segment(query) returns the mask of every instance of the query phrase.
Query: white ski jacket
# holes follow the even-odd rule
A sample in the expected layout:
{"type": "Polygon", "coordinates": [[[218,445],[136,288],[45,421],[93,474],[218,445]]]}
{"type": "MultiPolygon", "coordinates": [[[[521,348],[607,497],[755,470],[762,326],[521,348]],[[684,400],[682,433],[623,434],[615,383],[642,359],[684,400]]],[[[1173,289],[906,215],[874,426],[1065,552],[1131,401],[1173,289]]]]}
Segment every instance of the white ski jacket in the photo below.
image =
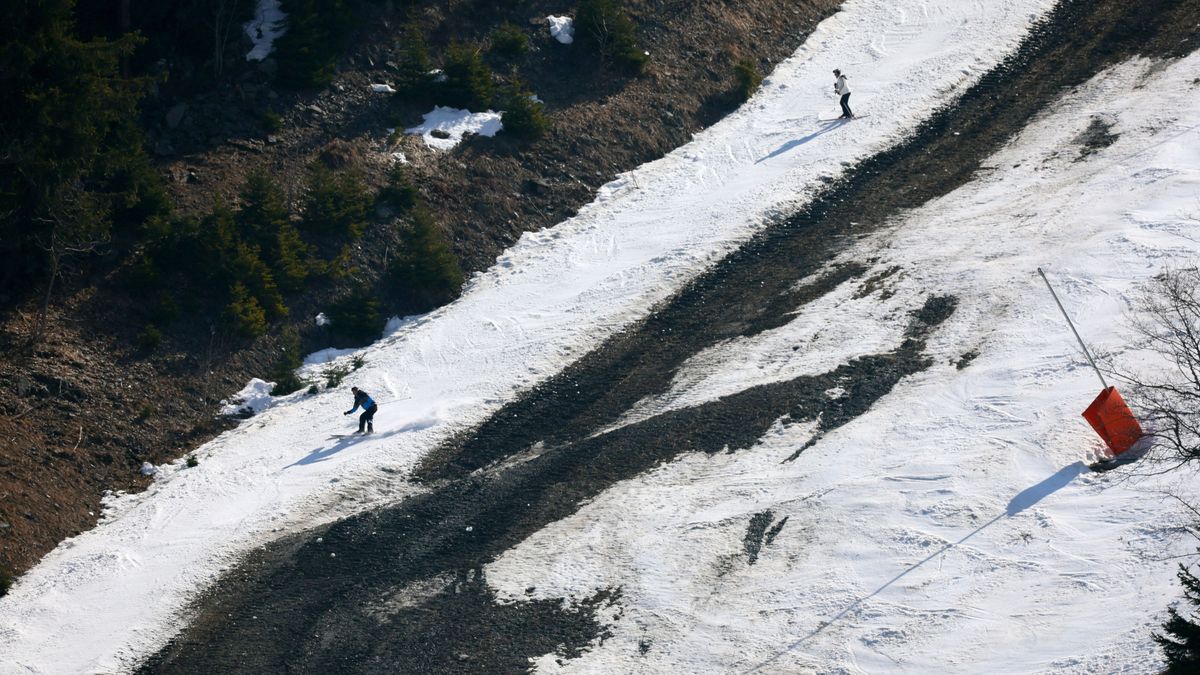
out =
{"type": "Polygon", "coordinates": [[[850,93],[847,82],[847,79],[845,75],[839,75],[835,84],[835,93],[840,96],[850,93]]]}

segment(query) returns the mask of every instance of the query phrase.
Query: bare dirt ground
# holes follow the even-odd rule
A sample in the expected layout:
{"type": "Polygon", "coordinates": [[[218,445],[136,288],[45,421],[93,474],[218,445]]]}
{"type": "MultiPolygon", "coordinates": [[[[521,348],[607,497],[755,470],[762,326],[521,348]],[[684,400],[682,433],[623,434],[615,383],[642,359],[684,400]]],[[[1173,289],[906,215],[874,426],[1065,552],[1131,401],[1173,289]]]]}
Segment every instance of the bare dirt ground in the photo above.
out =
{"type": "MultiPolygon", "coordinates": [[[[865,292],[882,292],[877,279],[862,279],[863,267],[847,266],[799,289],[795,282],[814,273],[856,233],[883,224],[890,215],[940,196],[969,180],[988,157],[1063,90],[1078,85],[1107,66],[1137,54],[1168,59],[1200,48],[1200,6],[1179,0],[1162,0],[1134,5],[1118,0],[1068,0],[1003,64],[899,146],[862,163],[808,207],[735,252],[664,305],[636,329],[617,336],[429,458],[418,475],[432,490],[405,502],[281,541],[251,556],[196,606],[197,618],[181,636],[144,666],[144,672],[512,672],[528,668],[528,658],[545,654],[549,643],[564,662],[607,633],[593,612],[603,606],[620,617],[621,588],[610,589],[576,607],[547,613],[544,602],[500,604],[489,594],[481,572],[488,562],[535,531],[572,513],[599,491],[686,452],[746,452],[769,426],[785,416],[793,422],[819,419],[822,432],[859,416],[906,375],[927,367],[923,340],[956,309],[955,298],[932,296],[911,311],[908,339],[894,351],[853,360],[825,374],[760,386],[696,407],[666,413],[600,434],[640,399],[665,391],[681,362],[720,340],[759,332],[788,322],[794,310],[845,281],[857,279],[865,292]],[[847,394],[831,400],[823,392],[838,384],[847,394]],[[524,452],[529,461],[505,462],[524,452]]],[[[747,555],[759,555],[767,518],[747,525],[747,555]]]]}
{"type": "MultiPolygon", "coordinates": [[[[744,56],[756,60],[764,72],[796,49],[812,28],[840,4],[837,0],[632,0],[626,3],[652,59],[645,75],[631,79],[602,71],[550,39],[543,16],[563,11],[559,4],[535,0],[520,5],[534,50],[518,70],[545,101],[553,128],[532,145],[477,137],[450,153],[435,153],[410,136],[388,146],[386,128],[419,122],[419,110],[371,93],[368,84],[388,80],[387,53],[398,39],[402,17],[381,7],[367,18],[331,87],[315,93],[275,92],[265,75],[250,67],[215,91],[175,95],[166,90],[147,103],[149,140],[181,211],[207,209],[217,197],[233,203],[246,172],[263,165],[280,177],[292,201],[299,202],[304,166],[331,148],[378,187],[394,150],[408,154],[416,182],[468,272],[485,268],[522,233],[557,223],[591,200],[597,188],[616,174],[662,155],[732,109],[733,62],[744,56]],[[284,127],[272,134],[263,125],[262,110],[278,111],[284,127]],[[166,113],[182,103],[186,111],[170,125],[166,113]]],[[[49,317],[49,331],[28,353],[20,349],[34,328],[33,303],[0,316],[0,571],[23,572],[64,538],[95,525],[104,490],[141,490],[149,481],[137,472],[143,462],[160,463],[179,457],[229,425],[216,417],[218,402],[270,368],[278,352],[278,342],[267,336],[247,345],[230,340],[199,320],[175,331],[168,346],[150,355],[134,347],[142,300],[121,290],[111,277],[97,273],[67,279],[49,317]]],[[[436,46],[453,39],[482,39],[496,19],[471,1],[430,2],[418,16],[436,46]]],[[[377,280],[395,231],[370,227],[354,254],[360,281],[377,280]]],[[[312,316],[338,289],[324,289],[290,302],[294,317],[312,316]]],[[[329,346],[305,340],[308,348],[329,346]]]]}

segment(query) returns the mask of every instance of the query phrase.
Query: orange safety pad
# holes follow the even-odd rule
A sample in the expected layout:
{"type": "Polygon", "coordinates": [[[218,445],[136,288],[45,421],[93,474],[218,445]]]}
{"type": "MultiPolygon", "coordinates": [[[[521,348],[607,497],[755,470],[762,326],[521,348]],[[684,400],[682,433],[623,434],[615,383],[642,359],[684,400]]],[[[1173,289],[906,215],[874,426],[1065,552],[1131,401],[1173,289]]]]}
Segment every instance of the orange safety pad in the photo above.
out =
{"type": "Polygon", "coordinates": [[[1082,414],[1116,456],[1129,449],[1143,434],[1142,428],[1115,387],[1110,386],[1103,390],[1082,414]]]}

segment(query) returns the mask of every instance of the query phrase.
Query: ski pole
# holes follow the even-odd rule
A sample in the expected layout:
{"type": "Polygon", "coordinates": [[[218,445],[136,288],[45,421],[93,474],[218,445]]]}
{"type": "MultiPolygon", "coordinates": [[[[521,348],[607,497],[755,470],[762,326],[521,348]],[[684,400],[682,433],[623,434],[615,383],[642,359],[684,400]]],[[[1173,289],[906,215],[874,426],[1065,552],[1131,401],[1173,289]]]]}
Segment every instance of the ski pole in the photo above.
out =
{"type": "Polygon", "coordinates": [[[1043,270],[1039,266],[1037,270],[1046,284],[1051,294],[1079,343],[1084,353],[1100,380],[1106,390],[1108,386],[1102,374],[1068,314],[1058,297],[1043,270]]]}

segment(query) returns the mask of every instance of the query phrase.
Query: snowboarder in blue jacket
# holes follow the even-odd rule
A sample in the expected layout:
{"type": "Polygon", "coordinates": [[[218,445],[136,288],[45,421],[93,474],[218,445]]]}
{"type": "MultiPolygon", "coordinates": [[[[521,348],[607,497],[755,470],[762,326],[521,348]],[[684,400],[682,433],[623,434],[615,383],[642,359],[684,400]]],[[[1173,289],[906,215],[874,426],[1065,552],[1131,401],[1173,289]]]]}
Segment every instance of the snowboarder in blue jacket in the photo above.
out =
{"type": "Polygon", "coordinates": [[[367,393],[355,387],[351,387],[351,390],[354,394],[354,407],[350,410],[345,412],[344,415],[349,415],[355,412],[360,406],[365,411],[360,415],[358,433],[364,433],[364,425],[367,433],[373,432],[373,418],[378,409],[377,405],[367,393]]]}

